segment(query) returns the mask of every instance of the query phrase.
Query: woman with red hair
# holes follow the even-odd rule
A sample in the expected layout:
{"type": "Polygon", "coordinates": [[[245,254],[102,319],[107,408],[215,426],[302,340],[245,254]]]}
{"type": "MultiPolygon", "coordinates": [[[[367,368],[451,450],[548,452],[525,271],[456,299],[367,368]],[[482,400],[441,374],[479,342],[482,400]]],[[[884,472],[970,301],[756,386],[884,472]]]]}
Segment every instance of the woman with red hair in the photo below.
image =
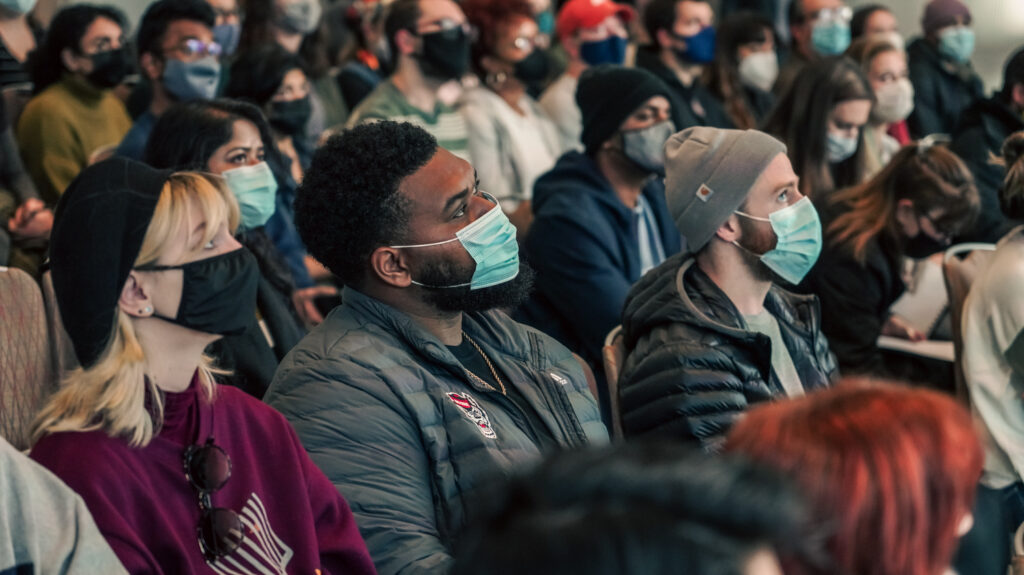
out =
{"type": "Polygon", "coordinates": [[[471,53],[471,61],[481,85],[464,93],[459,110],[467,124],[469,149],[473,165],[477,170],[481,188],[496,197],[518,231],[519,237],[524,237],[532,219],[531,198],[535,180],[553,167],[562,150],[556,127],[527,92],[528,87],[544,82],[549,73],[545,46],[528,0],[463,0],[461,6],[468,20],[478,32],[471,53]]]}
{"type": "Polygon", "coordinates": [[[948,570],[958,539],[973,525],[971,511],[983,461],[982,448],[974,432],[970,415],[952,399],[938,392],[863,381],[846,381],[833,389],[751,410],[730,434],[726,448],[788,473],[803,486],[812,506],[815,523],[824,531],[826,561],[820,562],[801,557],[789,558],[786,575],[940,575],[948,570]]]}

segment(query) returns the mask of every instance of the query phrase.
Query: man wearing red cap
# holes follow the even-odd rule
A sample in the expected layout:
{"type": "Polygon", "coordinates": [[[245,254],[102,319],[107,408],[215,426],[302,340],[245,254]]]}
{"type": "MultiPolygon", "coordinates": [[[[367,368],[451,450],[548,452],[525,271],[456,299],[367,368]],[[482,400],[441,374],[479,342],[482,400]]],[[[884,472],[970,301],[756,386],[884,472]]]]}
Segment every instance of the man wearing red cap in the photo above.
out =
{"type": "Polygon", "coordinates": [[[557,125],[564,150],[581,149],[580,139],[582,128],[581,114],[575,99],[579,75],[588,67],[603,64],[622,64],[625,58],[628,39],[626,25],[636,15],[630,6],[606,0],[569,0],[558,13],[556,32],[568,57],[568,64],[565,72],[545,90],[538,103],[557,125]]]}

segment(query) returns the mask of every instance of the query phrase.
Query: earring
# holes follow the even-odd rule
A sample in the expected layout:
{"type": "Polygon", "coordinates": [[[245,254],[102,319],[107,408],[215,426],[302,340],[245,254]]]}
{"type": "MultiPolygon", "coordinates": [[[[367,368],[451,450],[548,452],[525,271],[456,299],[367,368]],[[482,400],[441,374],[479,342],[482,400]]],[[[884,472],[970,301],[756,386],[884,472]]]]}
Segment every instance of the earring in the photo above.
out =
{"type": "Polygon", "coordinates": [[[138,312],[141,314],[145,313],[149,314],[148,313],[152,312],[152,307],[150,306],[148,306],[138,312]]]}

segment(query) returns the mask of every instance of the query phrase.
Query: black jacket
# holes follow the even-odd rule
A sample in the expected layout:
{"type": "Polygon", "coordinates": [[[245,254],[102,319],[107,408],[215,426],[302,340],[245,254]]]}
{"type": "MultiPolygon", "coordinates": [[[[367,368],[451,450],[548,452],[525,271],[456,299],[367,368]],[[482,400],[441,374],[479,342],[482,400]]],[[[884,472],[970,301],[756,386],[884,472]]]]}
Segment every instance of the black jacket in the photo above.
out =
{"type": "MultiPolygon", "coordinates": [[[[633,210],[623,204],[591,158],[578,152],[568,152],[560,158],[556,166],[536,181],[532,204],[535,217],[524,245],[526,260],[536,272],[535,290],[519,312],[518,319],[550,335],[583,357],[595,368],[602,366],[602,349],[605,335],[619,323],[623,304],[630,288],[642,275],[637,233],[637,222],[633,210]]],[[[664,186],[660,179],[652,179],[642,193],[658,227],[653,231],[660,238],[667,258],[680,250],[681,238],[668,212],[664,195],[664,186]]]]}
{"type": "Polygon", "coordinates": [[[637,51],[635,65],[656,75],[669,86],[673,95],[671,102],[676,129],[681,130],[695,126],[706,126],[731,129],[735,127],[721,103],[703,84],[699,78],[689,87],[684,86],[674,72],[663,63],[656,52],[650,47],[642,47],[637,51]]]}
{"type": "Polygon", "coordinates": [[[906,287],[902,279],[902,249],[895,238],[880,236],[868,243],[865,264],[858,263],[846,246],[837,246],[829,237],[827,230],[836,210],[822,206],[818,204],[824,235],[824,246],[816,264],[799,287],[800,291],[817,295],[821,303],[822,315],[821,329],[827,336],[843,373],[849,375],[854,373],[881,376],[888,375],[883,355],[876,342],[889,315],[890,306],[904,293],[906,287]]]}
{"type": "Polygon", "coordinates": [[[1014,227],[1024,222],[1009,219],[1002,213],[999,203],[999,193],[1002,187],[1005,169],[990,162],[991,155],[999,155],[1004,140],[1013,133],[1024,129],[1024,120],[1008,106],[1000,96],[996,95],[989,99],[980,100],[967,110],[955,134],[950,149],[962,158],[974,175],[981,202],[981,209],[975,225],[961,236],[957,241],[975,241],[995,243],[1014,227]]]}
{"type": "Polygon", "coordinates": [[[933,133],[953,134],[964,111],[983,96],[983,88],[980,78],[969,66],[959,67],[941,57],[937,49],[920,37],[910,44],[907,51],[908,57],[909,76],[915,90],[914,109],[907,121],[912,137],[920,138],[933,133]]]}
{"type": "MultiPolygon", "coordinates": [[[[632,289],[626,301],[622,324],[627,355],[620,378],[620,406],[624,433],[628,436],[665,436],[699,441],[705,449],[717,451],[731,425],[751,406],[786,394],[771,367],[771,341],[767,336],[745,330],[742,317],[729,298],[696,264],[692,254],[680,253],[649,272],[632,289]]],[[[775,316],[803,386],[808,391],[829,386],[837,375],[836,362],[820,329],[820,311],[816,297],[801,296],[773,286],[765,301],[765,308],[775,316]]]]}

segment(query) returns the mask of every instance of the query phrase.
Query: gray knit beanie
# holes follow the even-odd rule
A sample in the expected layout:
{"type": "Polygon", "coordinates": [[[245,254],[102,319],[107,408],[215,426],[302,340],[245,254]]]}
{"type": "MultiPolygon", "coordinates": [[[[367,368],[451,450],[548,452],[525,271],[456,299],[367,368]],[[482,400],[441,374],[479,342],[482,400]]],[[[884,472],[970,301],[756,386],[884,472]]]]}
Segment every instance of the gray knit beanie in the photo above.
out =
{"type": "Polygon", "coordinates": [[[667,205],[678,229],[686,240],[688,250],[695,253],[705,246],[717,230],[743,203],[751,188],[770,163],[780,154],[786,154],[786,145],[769,135],[755,130],[730,130],[707,127],[692,127],[673,135],[665,144],[666,168],[665,184],[667,205]]]}

